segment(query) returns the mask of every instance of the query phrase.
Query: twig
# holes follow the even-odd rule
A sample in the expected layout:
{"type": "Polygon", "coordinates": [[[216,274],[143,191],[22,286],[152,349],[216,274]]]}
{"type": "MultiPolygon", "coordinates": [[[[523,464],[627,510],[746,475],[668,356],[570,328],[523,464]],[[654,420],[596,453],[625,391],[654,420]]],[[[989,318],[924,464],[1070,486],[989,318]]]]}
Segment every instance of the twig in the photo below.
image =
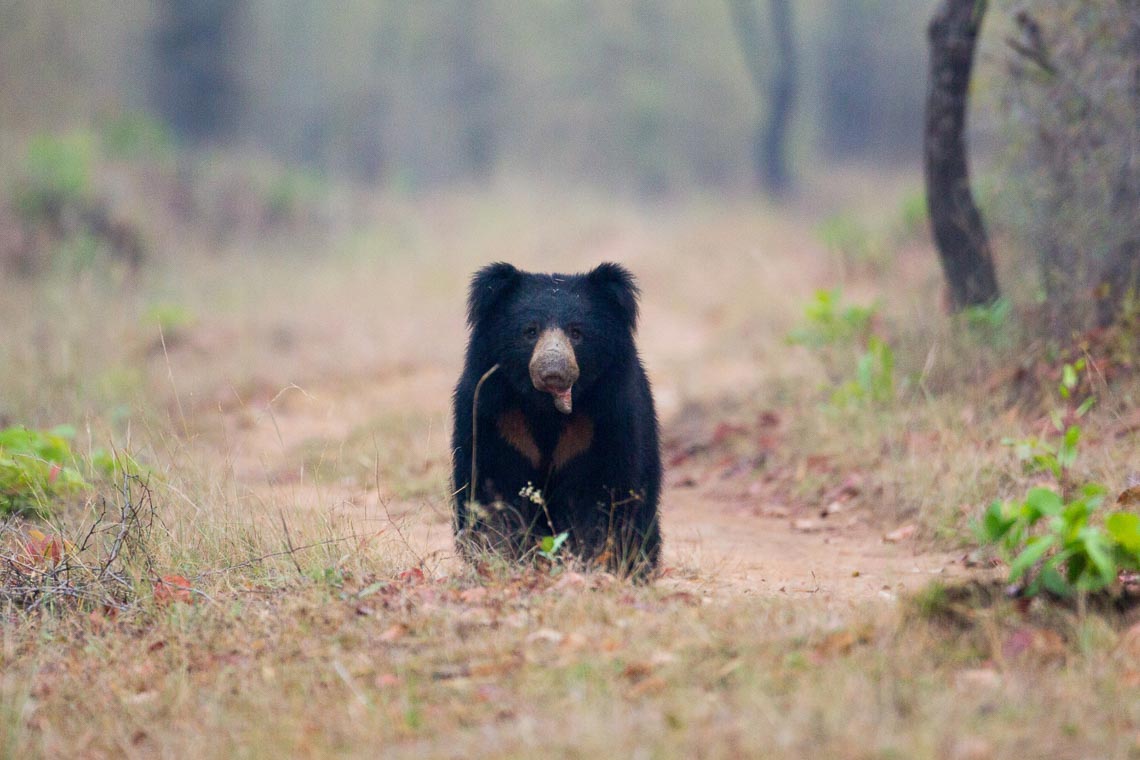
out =
{"type": "Polygon", "coordinates": [[[373,445],[375,453],[373,473],[378,502],[384,512],[387,521],[394,529],[406,548],[413,554],[419,564],[422,565],[423,559],[415,550],[400,526],[391,516],[388,503],[381,495],[381,486],[378,443],[373,433],[373,445]]]}
{"type": "MultiPolygon", "coordinates": [[[[239,563],[202,572],[195,576],[195,580],[240,569],[271,559],[289,554],[290,550],[283,550],[268,553],[247,559],[239,563]]],[[[340,543],[351,540],[348,536],[328,539],[295,547],[292,551],[299,552],[314,548],[340,543]]]]}
{"type": "Polygon", "coordinates": [[[468,486],[467,503],[475,502],[477,467],[476,461],[477,446],[478,404],[479,395],[484,382],[501,366],[497,363],[482,375],[475,388],[472,403],[472,435],[471,458],[471,476],[468,486]]]}
{"type": "Polygon", "coordinates": [[[304,576],[304,573],[295,556],[295,550],[292,542],[291,537],[283,511],[279,511],[279,514],[284,533],[285,543],[288,550],[287,553],[295,568],[300,576],[304,576]]]}

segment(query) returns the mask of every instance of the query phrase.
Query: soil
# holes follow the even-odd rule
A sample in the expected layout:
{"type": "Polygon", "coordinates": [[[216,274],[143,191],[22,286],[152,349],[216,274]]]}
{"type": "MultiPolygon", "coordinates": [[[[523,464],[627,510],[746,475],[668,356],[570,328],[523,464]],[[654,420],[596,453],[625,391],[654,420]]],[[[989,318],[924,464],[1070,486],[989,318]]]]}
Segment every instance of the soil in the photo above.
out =
{"type": "MultiPolygon", "coordinates": [[[[878,525],[868,507],[856,505],[823,518],[818,511],[764,504],[765,496],[750,494],[746,476],[711,475],[706,461],[674,455],[675,464],[668,468],[662,510],[665,549],[661,582],[712,595],[819,596],[839,602],[894,599],[900,591],[924,585],[932,579],[967,576],[960,554],[929,549],[904,526],[878,525]]],[[[381,478],[345,477],[333,481],[314,479],[300,452],[323,440],[329,458],[338,456],[336,441],[346,441],[380,410],[394,410],[427,421],[421,436],[424,465],[441,482],[446,466],[452,369],[433,365],[403,365],[357,377],[342,378],[317,387],[289,387],[268,398],[198,410],[205,425],[222,434],[205,437],[216,442],[231,466],[235,481],[259,501],[299,510],[325,510],[365,531],[389,524],[398,526],[414,556],[429,559],[437,572],[450,572],[457,567],[451,543],[450,508],[444,492],[410,498],[387,492],[381,478]]],[[[678,414],[662,415],[665,440],[677,439],[678,414]]],[[[378,440],[373,449],[378,457],[385,456],[385,444],[378,440]]]]}

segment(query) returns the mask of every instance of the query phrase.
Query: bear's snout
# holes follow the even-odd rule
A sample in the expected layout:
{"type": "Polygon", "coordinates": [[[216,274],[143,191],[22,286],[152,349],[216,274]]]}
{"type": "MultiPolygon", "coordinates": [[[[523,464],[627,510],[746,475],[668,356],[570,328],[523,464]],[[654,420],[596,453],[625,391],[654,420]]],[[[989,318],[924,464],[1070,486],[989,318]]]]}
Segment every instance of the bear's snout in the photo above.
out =
{"type": "Polygon", "coordinates": [[[561,329],[554,328],[543,332],[536,343],[529,365],[531,379],[535,389],[553,394],[555,407],[564,414],[570,414],[572,410],[571,390],[579,375],[579,369],[573,347],[569,338],[561,329]]]}

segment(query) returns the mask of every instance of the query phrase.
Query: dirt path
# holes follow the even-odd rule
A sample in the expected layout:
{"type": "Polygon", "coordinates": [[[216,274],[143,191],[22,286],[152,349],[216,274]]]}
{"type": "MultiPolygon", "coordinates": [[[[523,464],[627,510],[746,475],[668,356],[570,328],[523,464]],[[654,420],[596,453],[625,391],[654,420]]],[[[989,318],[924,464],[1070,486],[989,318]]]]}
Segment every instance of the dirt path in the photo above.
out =
{"type": "MultiPolygon", "coordinates": [[[[216,437],[239,485],[266,503],[285,505],[287,509],[332,511],[367,530],[380,523],[397,522],[416,556],[441,558],[444,569],[453,563],[448,505],[437,485],[446,472],[448,405],[453,378],[445,367],[401,367],[316,388],[288,387],[270,398],[215,410],[220,436],[216,437]],[[379,415],[396,411],[416,421],[410,440],[405,433],[388,440],[383,429],[371,433],[377,473],[392,452],[425,460],[411,466],[432,472],[435,495],[403,496],[386,492],[383,477],[371,478],[366,473],[329,479],[314,478],[312,458],[330,461],[361,456],[350,442],[379,415]]],[[[839,601],[894,598],[901,589],[923,585],[933,577],[961,575],[965,572],[955,554],[920,551],[910,538],[890,544],[883,540],[883,533],[855,515],[804,525],[801,515],[773,514],[691,465],[681,464],[669,471],[662,510],[666,538],[663,582],[700,590],[704,594],[818,595],[839,601]]]]}

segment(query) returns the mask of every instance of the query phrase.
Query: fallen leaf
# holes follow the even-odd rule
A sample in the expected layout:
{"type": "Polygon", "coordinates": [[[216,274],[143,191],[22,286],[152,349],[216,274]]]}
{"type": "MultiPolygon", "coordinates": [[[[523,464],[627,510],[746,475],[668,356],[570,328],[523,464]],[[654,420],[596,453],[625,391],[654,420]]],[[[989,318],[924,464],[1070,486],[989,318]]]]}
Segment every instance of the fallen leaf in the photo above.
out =
{"type": "Polygon", "coordinates": [[[668,687],[668,682],[663,677],[657,676],[651,676],[636,682],[629,690],[629,696],[634,698],[662,692],[668,687]]]}
{"type": "Polygon", "coordinates": [[[1013,660],[1028,656],[1032,656],[1043,660],[1063,658],[1066,652],[1063,640],[1056,632],[1046,629],[1025,626],[1012,631],[1002,645],[1001,651],[1004,658],[1008,660],[1013,660]]]}
{"type": "Polygon", "coordinates": [[[397,675],[390,673],[382,673],[375,678],[375,684],[379,689],[392,688],[400,685],[401,680],[397,675]]]}
{"type": "Polygon", "coordinates": [[[839,500],[834,500],[828,504],[821,510],[820,517],[825,518],[843,511],[844,507],[844,502],[839,500]]]}
{"type": "Polygon", "coordinates": [[[189,580],[179,575],[165,575],[154,581],[154,598],[157,604],[165,606],[175,602],[180,602],[189,604],[193,603],[192,586],[189,580]]]}
{"type": "Polygon", "coordinates": [[[847,628],[828,634],[814,649],[815,656],[821,660],[836,656],[848,654],[854,647],[858,641],[856,634],[847,628]]]}
{"type": "Polygon", "coordinates": [[[747,429],[742,425],[725,422],[720,422],[714,430],[711,440],[711,446],[717,446],[721,445],[730,438],[739,435],[747,433],[747,429]]]}
{"type": "Polygon", "coordinates": [[[564,652],[573,652],[582,651],[588,648],[590,642],[586,636],[576,631],[571,631],[563,640],[559,645],[559,649],[564,652]]]}
{"type": "Polygon", "coordinates": [[[397,641],[405,636],[408,632],[408,626],[398,623],[391,626],[379,636],[379,640],[386,643],[391,643],[397,641]]]}
{"type": "Polygon", "coordinates": [[[781,418],[778,412],[771,410],[767,410],[760,412],[757,418],[757,425],[762,428],[778,427],[781,423],[781,418]]]}
{"type": "Polygon", "coordinates": [[[541,643],[557,645],[563,640],[564,636],[561,632],[550,629],[540,629],[533,632],[526,637],[526,644],[536,644],[541,643]]]}
{"type": "Polygon", "coordinates": [[[898,543],[906,540],[912,537],[917,530],[917,526],[913,524],[905,524],[888,533],[883,536],[884,541],[890,543],[898,543]]]}
{"type": "Polygon", "coordinates": [[[637,683],[653,674],[653,665],[643,662],[634,662],[626,665],[622,672],[622,676],[635,683],[637,683]]]}
{"type": "Polygon", "coordinates": [[[723,665],[715,672],[714,677],[717,681],[728,677],[741,667],[742,661],[738,658],[730,660],[723,665]]]}
{"type": "MultiPolygon", "coordinates": [[[[62,560],[65,550],[65,544],[57,535],[48,536],[38,529],[30,529],[27,534],[28,538],[24,545],[26,555],[33,564],[53,566],[57,564],[62,560]]],[[[69,541],[66,548],[71,549],[69,541]]]]}
{"type": "Polygon", "coordinates": [[[400,572],[398,576],[399,580],[409,583],[409,584],[420,583],[425,580],[425,576],[421,568],[416,567],[400,572]]]}
{"type": "Polygon", "coordinates": [[[963,670],[958,673],[955,681],[958,688],[967,691],[974,691],[980,688],[991,689],[999,687],[1003,681],[1000,674],[992,668],[973,668],[963,670]]]}
{"type": "Polygon", "coordinates": [[[1140,505],[1140,485],[1136,485],[1128,488],[1120,493],[1116,501],[1117,505],[1124,508],[1135,508],[1140,505]]]}

